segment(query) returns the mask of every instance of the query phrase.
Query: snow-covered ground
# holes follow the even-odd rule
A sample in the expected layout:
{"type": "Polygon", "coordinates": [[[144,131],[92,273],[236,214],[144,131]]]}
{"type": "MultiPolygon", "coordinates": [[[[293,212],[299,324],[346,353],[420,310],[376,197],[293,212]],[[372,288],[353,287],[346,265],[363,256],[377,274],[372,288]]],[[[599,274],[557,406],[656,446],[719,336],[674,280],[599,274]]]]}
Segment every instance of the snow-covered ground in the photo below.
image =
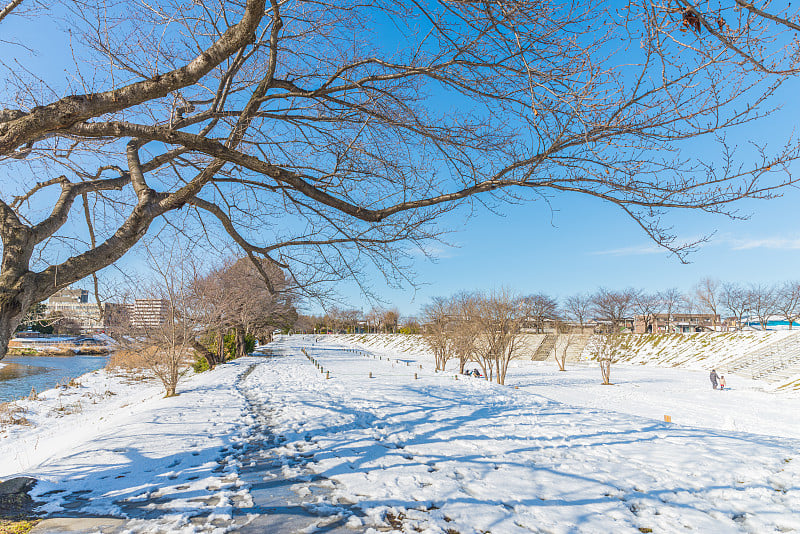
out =
{"type": "MultiPolygon", "coordinates": [[[[14,429],[0,440],[0,478],[26,473],[43,481],[35,491],[53,513],[85,512],[133,517],[124,527],[133,531],[246,531],[272,512],[258,503],[283,480],[293,489],[286,506],[300,505],[311,514],[306,531],[337,519],[342,531],[382,531],[444,533],[673,532],[800,532],[800,432],[795,414],[800,398],[758,390],[757,384],[729,380],[730,391],[712,391],[705,372],[618,366],[611,371],[615,386],[599,386],[599,372],[592,366],[576,366],[561,374],[552,363],[519,362],[509,371],[508,386],[434,371],[427,354],[389,348],[369,355],[332,342],[294,336],[273,343],[276,358],[245,358],[186,380],[177,398],[162,399],[156,385],[124,384],[100,371],[84,379],[81,389],[48,391],[46,401],[29,403],[29,417],[37,426],[14,429]],[[274,470],[252,476],[261,465],[252,446],[261,442],[274,470]],[[55,407],[72,405],[83,398],[81,412],[58,416],[55,407]],[[330,372],[330,379],[315,366],[314,361],[330,372]],[[674,423],[663,423],[663,415],[671,415],[674,423]]],[[[287,524],[251,532],[295,532],[287,524]]]]}

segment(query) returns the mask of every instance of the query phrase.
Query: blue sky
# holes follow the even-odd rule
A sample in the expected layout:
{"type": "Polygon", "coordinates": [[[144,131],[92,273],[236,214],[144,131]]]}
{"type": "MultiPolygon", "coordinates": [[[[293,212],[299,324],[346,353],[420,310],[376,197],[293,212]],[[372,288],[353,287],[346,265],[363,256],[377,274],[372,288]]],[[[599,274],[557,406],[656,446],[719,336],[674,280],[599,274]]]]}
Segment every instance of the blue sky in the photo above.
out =
{"type": "MultiPolygon", "coordinates": [[[[667,218],[677,226],[680,236],[689,238],[716,231],[711,241],[689,256],[689,264],[683,264],[673,255],[651,242],[638,226],[618,209],[595,200],[571,195],[555,199],[551,204],[559,211],[552,213],[542,202],[511,207],[505,217],[482,212],[448,236],[453,248],[435,244],[430,249],[438,258],[432,262],[419,255],[415,264],[419,282],[424,285],[417,290],[395,290],[382,285],[378,276],[373,277],[377,292],[406,315],[414,315],[431,296],[445,296],[461,290],[488,289],[506,286],[522,293],[543,292],[559,297],[581,292],[592,292],[599,287],[616,288],[633,287],[653,291],[674,287],[686,291],[701,279],[710,276],[721,280],[744,283],[771,283],[800,278],[800,232],[797,227],[797,210],[800,205],[800,191],[788,188],[782,198],[748,204],[750,220],[731,220],[723,216],[673,211],[667,218]]],[[[358,307],[370,307],[351,286],[342,292],[358,307]]]]}
{"type": "MultiPolygon", "coordinates": [[[[797,227],[797,212],[800,205],[800,190],[784,189],[782,198],[766,201],[749,201],[739,207],[751,218],[743,221],[695,212],[671,212],[665,219],[668,224],[673,224],[679,237],[690,240],[714,232],[712,240],[690,256],[688,265],[651,242],[640,228],[619,209],[601,201],[573,194],[561,194],[550,199],[550,204],[540,201],[503,207],[504,218],[480,209],[468,221],[462,212],[451,213],[441,224],[453,232],[444,237],[453,247],[431,242],[429,250],[437,259],[433,263],[412,250],[419,289],[405,288],[400,290],[387,287],[378,272],[367,272],[366,277],[387,306],[397,306],[403,315],[414,315],[431,296],[445,296],[460,290],[489,289],[504,286],[523,293],[542,292],[561,297],[580,292],[591,292],[599,287],[616,288],[633,287],[651,291],[674,287],[685,291],[705,276],[743,283],[770,283],[799,278],[797,267],[800,263],[800,232],[797,227]]],[[[781,93],[783,111],[740,132],[739,144],[749,140],[778,142],[793,134],[794,123],[800,109],[794,100],[791,86],[781,93]]],[[[66,48],[52,37],[39,41],[39,55],[34,59],[56,72],[64,69],[66,63],[58,60],[57,50],[66,48]]],[[[360,294],[353,283],[340,286],[341,296],[354,307],[368,310],[372,304],[360,294]]],[[[713,158],[715,147],[698,145],[696,156],[713,158]]],[[[14,29],[25,33],[22,24],[14,29]]],[[[135,266],[136,259],[126,260],[135,266]]]]}

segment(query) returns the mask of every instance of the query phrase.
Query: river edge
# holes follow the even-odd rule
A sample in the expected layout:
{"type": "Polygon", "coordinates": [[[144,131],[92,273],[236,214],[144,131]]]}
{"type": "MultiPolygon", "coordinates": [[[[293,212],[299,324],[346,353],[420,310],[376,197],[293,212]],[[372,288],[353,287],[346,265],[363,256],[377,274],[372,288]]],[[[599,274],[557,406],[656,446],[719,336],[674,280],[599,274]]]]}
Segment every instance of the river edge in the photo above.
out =
{"type": "Polygon", "coordinates": [[[11,402],[28,397],[32,391],[43,392],[60,386],[94,371],[104,368],[108,361],[109,355],[35,356],[12,356],[8,355],[0,364],[0,403],[11,402]]]}

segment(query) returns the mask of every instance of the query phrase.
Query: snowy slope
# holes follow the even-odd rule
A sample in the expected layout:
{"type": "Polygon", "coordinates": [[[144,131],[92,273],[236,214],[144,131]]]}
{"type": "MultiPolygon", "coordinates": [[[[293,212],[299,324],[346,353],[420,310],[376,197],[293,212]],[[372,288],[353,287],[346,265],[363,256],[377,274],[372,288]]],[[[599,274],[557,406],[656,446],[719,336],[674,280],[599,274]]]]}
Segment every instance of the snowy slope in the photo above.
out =
{"type": "MultiPolygon", "coordinates": [[[[758,351],[766,349],[792,337],[800,339],[800,331],[697,333],[691,334],[634,334],[622,336],[623,342],[618,351],[616,362],[623,363],[702,370],[718,369],[726,373],[734,373],[728,367],[741,358],[753,354],[759,359],[758,351]]],[[[428,351],[423,337],[418,335],[386,334],[348,334],[327,336],[330,341],[354,345],[372,350],[397,352],[424,358],[428,351]]],[[[772,385],[777,389],[800,389],[800,377],[789,377],[772,385]]],[[[591,342],[585,346],[580,360],[584,361],[593,359],[591,342]]],[[[745,372],[742,376],[750,376],[745,372]]]]}

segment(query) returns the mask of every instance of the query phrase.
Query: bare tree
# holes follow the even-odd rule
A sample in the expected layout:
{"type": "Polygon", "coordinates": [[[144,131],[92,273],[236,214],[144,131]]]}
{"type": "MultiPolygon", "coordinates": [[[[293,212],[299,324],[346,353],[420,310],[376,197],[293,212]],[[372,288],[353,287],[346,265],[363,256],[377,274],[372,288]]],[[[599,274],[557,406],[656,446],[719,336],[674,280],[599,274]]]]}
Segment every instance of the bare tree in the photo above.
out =
{"type": "Polygon", "coordinates": [[[573,341],[574,337],[572,333],[558,333],[556,339],[553,349],[554,359],[555,359],[560,371],[566,371],[566,366],[567,352],[573,341]]]}
{"type": "Polygon", "coordinates": [[[495,379],[498,384],[504,384],[509,363],[519,349],[520,339],[522,328],[531,311],[528,307],[526,299],[517,296],[506,290],[500,290],[481,296],[478,301],[477,312],[477,322],[480,328],[480,335],[475,351],[486,376],[488,380],[495,379]]]}
{"type": "Polygon", "coordinates": [[[632,307],[635,313],[640,316],[644,324],[644,332],[653,332],[653,327],[657,315],[661,312],[662,306],[662,302],[658,295],[639,291],[634,293],[632,301],[632,307]]]}
{"type": "Polygon", "coordinates": [[[399,312],[396,308],[389,310],[385,311],[382,316],[382,323],[384,332],[389,333],[396,333],[399,321],[399,312]]]}
{"type": "Polygon", "coordinates": [[[369,312],[365,315],[365,319],[367,326],[368,331],[374,333],[378,332],[378,329],[381,324],[382,311],[376,307],[372,307],[369,312]]]}
{"type": "Polygon", "coordinates": [[[584,332],[584,326],[590,315],[592,307],[592,298],[590,295],[582,294],[578,294],[568,297],[564,302],[564,307],[569,317],[578,322],[582,333],[584,332]]]}
{"type": "Polygon", "coordinates": [[[750,309],[750,297],[749,292],[737,284],[731,283],[726,283],[722,285],[721,299],[724,306],[732,315],[736,321],[736,330],[742,329],[741,328],[744,315],[748,313],[750,309]]]}
{"type": "Polygon", "coordinates": [[[630,288],[625,290],[617,291],[612,291],[601,288],[592,297],[592,312],[597,320],[604,323],[612,333],[618,333],[632,313],[634,299],[636,295],[636,291],[630,288]]]}
{"type": "Polygon", "coordinates": [[[749,298],[749,311],[757,318],[762,330],[766,331],[770,319],[776,312],[776,293],[774,288],[763,284],[753,285],[747,291],[749,298]]]}
{"type": "Polygon", "coordinates": [[[197,317],[197,321],[206,336],[215,340],[215,350],[210,350],[196,339],[192,346],[205,357],[211,367],[226,360],[225,347],[225,335],[233,336],[234,358],[246,355],[247,340],[257,338],[271,339],[272,331],[277,328],[281,329],[288,328],[296,321],[297,315],[294,305],[295,297],[292,286],[282,270],[266,260],[258,260],[258,267],[248,258],[239,258],[226,261],[203,276],[196,276],[191,285],[193,300],[193,311],[197,317]]]}
{"type": "Polygon", "coordinates": [[[524,305],[529,311],[529,316],[535,326],[537,333],[543,333],[546,321],[554,321],[558,316],[558,301],[543,293],[539,293],[524,297],[524,305]]]}
{"type": "Polygon", "coordinates": [[[719,63],[732,65],[744,71],[753,71],[767,76],[786,77],[800,73],[800,48],[797,37],[800,32],[800,26],[797,22],[798,12],[789,2],[780,3],[762,2],[758,4],[744,0],[735,0],[727,3],[720,0],[701,3],[694,3],[687,0],[678,0],[665,4],[653,4],[642,2],[630,2],[628,8],[632,13],[647,14],[647,19],[652,33],[661,37],[655,38],[664,54],[669,43],[690,53],[719,63]]]}
{"type": "Polygon", "coordinates": [[[611,385],[610,377],[612,364],[618,359],[623,337],[623,334],[607,333],[595,335],[589,348],[597,361],[601,371],[602,385],[611,385]]]}
{"type": "Polygon", "coordinates": [[[671,325],[673,318],[673,314],[679,307],[681,302],[682,296],[677,288],[670,288],[658,293],[658,298],[660,299],[662,308],[666,315],[666,328],[667,332],[671,332],[671,325]]]}
{"type": "Polygon", "coordinates": [[[719,305],[721,285],[719,281],[707,277],[700,281],[695,287],[695,296],[697,301],[701,308],[713,315],[712,323],[715,331],[717,330],[717,318],[719,314],[719,305]]]}
{"type": "Polygon", "coordinates": [[[452,305],[447,298],[435,297],[421,309],[424,323],[423,334],[423,339],[434,354],[436,370],[444,370],[448,360],[455,356],[453,339],[451,333],[454,325],[452,305]]]}
{"type": "MultiPolygon", "coordinates": [[[[459,361],[459,373],[464,374],[466,363],[473,360],[478,361],[477,352],[477,346],[481,331],[478,316],[480,297],[472,293],[462,292],[453,296],[450,300],[453,313],[453,327],[449,330],[453,346],[454,352],[459,361]]],[[[487,373],[483,374],[488,377],[487,373]]]]}
{"type": "Polygon", "coordinates": [[[784,283],[780,288],[776,290],[776,296],[775,309],[788,323],[788,328],[791,330],[794,324],[800,317],[800,282],[796,281],[790,281],[784,283]]]}
{"type": "MultiPolygon", "coordinates": [[[[785,164],[797,157],[797,146],[789,145],[742,160],[721,141],[719,165],[709,163],[707,145],[693,158],[686,140],[700,135],[724,139],[723,133],[756,119],[781,80],[769,87],[745,71],[732,76],[715,55],[690,55],[654,30],[652,21],[682,16],[648,5],[620,19],[615,7],[602,2],[501,4],[469,2],[357,2],[317,3],[269,1],[173,3],[169,1],[101,3],[67,1],[64,27],[75,63],[71,68],[40,71],[25,55],[36,46],[37,36],[8,50],[1,65],[8,88],[0,104],[0,160],[8,180],[0,194],[0,357],[27,309],[55,292],[116,262],[153,229],[179,222],[204,243],[233,242],[255,263],[260,257],[284,269],[304,287],[317,287],[346,276],[356,279],[362,261],[373,261],[393,280],[403,280],[409,242],[418,244],[436,234],[433,222],[445,212],[481,193],[488,202],[521,201],[569,191],[615,203],[657,243],[682,256],[697,243],[681,243],[662,222],[664,211],[683,208],[724,213],[740,198],[770,198],[778,187],[794,181],[785,164]],[[387,25],[404,38],[397,46],[386,46],[387,25]],[[452,95],[459,109],[442,109],[440,94],[452,95]],[[628,48],[608,43],[637,43],[628,48]]],[[[15,24],[26,2],[14,0],[0,11],[0,25],[15,24]]],[[[27,16],[54,17],[48,9],[27,16]]]]}
{"type": "Polygon", "coordinates": [[[190,349],[194,342],[197,325],[192,308],[194,299],[191,284],[194,277],[194,266],[186,257],[172,249],[165,254],[151,255],[149,263],[155,277],[148,286],[136,288],[136,293],[151,299],[161,300],[166,303],[166,313],[160,320],[147,322],[139,325],[133,336],[127,336],[126,349],[137,353],[138,359],[152,375],[159,379],[164,388],[166,397],[177,396],[177,387],[180,380],[189,370],[190,349]]]}

